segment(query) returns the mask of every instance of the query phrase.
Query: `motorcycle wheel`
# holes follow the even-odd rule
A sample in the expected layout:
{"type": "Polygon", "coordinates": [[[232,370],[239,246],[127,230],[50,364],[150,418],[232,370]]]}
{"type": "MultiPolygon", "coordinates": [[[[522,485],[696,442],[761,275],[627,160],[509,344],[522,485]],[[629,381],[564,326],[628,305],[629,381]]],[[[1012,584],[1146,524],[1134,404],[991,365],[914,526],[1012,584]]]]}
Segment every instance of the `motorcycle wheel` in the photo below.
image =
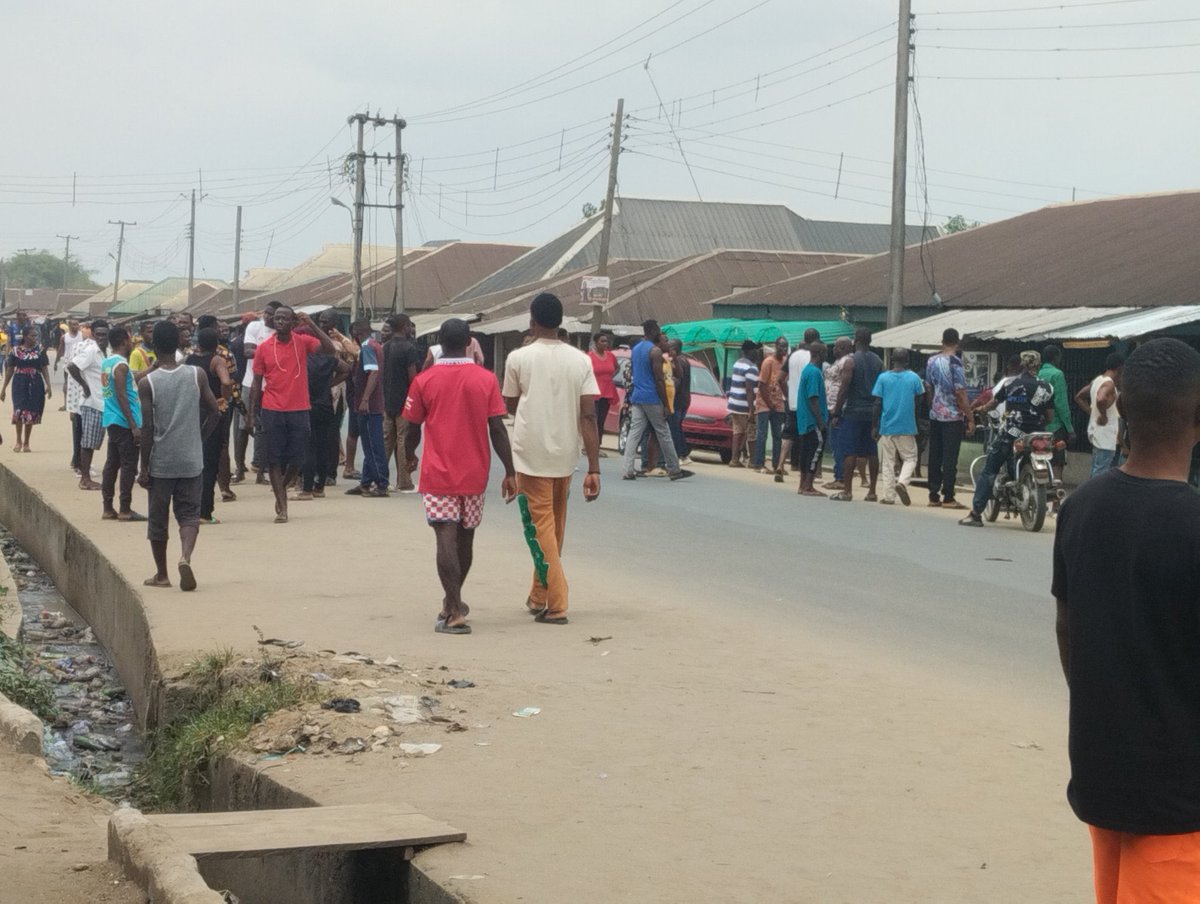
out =
{"type": "Polygon", "coordinates": [[[1030,468],[1025,468],[1022,472],[1018,489],[1019,511],[1023,527],[1030,532],[1037,532],[1041,530],[1044,524],[1047,510],[1047,491],[1045,486],[1039,484],[1030,468]]]}
{"type": "Polygon", "coordinates": [[[618,452],[623,455],[625,450],[631,425],[631,417],[628,415],[622,415],[619,420],[617,443],[618,452]]]}

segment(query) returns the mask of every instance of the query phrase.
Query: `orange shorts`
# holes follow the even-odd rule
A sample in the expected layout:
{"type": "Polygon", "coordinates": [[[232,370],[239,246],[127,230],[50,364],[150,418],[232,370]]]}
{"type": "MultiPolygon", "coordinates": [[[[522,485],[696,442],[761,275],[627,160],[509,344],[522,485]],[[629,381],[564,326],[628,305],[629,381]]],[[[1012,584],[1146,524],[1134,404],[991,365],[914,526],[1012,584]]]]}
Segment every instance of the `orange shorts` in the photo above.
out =
{"type": "Polygon", "coordinates": [[[1197,904],[1200,900],[1200,832],[1171,835],[1136,835],[1089,826],[1092,838],[1094,858],[1094,878],[1097,904],[1197,904]]]}

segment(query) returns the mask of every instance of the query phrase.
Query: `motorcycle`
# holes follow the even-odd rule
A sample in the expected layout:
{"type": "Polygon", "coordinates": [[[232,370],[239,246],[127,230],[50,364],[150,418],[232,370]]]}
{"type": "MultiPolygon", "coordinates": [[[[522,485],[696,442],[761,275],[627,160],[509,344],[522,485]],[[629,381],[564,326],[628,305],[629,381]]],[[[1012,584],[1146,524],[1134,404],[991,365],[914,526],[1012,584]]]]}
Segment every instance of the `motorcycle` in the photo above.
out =
{"type": "Polygon", "coordinates": [[[1066,442],[1054,440],[1054,434],[1047,432],[1022,434],[1013,441],[1013,453],[1006,468],[996,476],[991,496],[982,514],[985,521],[994,522],[1003,510],[1007,518],[1018,514],[1024,528],[1031,532],[1039,532],[1043,526],[1047,512],[1048,497],[1060,501],[1065,495],[1061,480],[1054,474],[1052,458],[1055,451],[1066,448],[1066,442]]]}

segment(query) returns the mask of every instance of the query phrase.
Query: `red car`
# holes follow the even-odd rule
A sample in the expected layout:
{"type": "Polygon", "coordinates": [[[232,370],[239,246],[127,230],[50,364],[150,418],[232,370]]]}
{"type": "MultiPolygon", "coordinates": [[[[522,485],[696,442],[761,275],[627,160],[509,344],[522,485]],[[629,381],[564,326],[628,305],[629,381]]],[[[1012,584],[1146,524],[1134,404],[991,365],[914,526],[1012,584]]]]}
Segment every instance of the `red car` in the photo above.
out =
{"type": "MultiPolygon", "coordinates": [[[[691,368],[691,401],[683,422],[684,436],[690,448],[717,452],[723,462],[728,463],[731,457],[731,444],[732,430],[727,418],[726,398],[715,376],[704,362],[691,356],[686,356],[691,368]]],[[[621,404],[611,406],[603,430],[618,437],[618,449],[623,452],[629,428],[629,415],[621,416],[629,376],[630,350],[624,347],[613,351],[620,364],[614,380],[621,404]]]]}

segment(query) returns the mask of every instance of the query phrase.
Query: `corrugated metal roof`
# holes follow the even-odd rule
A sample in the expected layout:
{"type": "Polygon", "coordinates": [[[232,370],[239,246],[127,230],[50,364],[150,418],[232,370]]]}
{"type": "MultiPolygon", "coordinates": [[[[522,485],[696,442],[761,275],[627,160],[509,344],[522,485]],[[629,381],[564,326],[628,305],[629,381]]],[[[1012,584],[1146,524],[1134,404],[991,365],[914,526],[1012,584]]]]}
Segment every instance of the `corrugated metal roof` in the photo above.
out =
{"type": "MultiPolygon", "coordinates": [[[[672,261],[721,249],[752,249],[761,251],[872,254],[887,249],[891,237],[888,225],[806,220],[783,205],[620,198],[614,205],[611,250],[612,256],[632,260],[672,261]]],[[[594,266],[598,261],[602,213],[596,214],[544,245],[519,258],[458,297],[456,302],[549,278],[568,271],[594,266]]],[[[921,226],[909,229],[909,240],[920,241],[921,226]]]]}
{"type": "Polygon", "coordinates": [[[1184,325],[1200,322],[1200,305],[1188,305],[1140,309],[1107,317],[1082,325],[1055,330],[1048,333],[1048,337],[1061,340],[1110,339],[1118,340],[1134,338],[1184,325]]]}
{"type": "MultiPolygon", "coordinates": [[[[1102,307],[1200,304],[1200,259],[1195,238],[1200,229],[1200,191],[1164,195],[1116,198],[1054,206],[944,237],[906,249],[905,306],[929,307],[932,290],[923,273],[929,273],[943,304],[950,308],[1102,307]]],[[[756,291],[717,300],[722,305],[885,307],[889,293],[889,257],[881,254],[828,272],[801,277],[756,291]]]]}
{"type": "Polygon", "coordinates": [[[162,280],[152,285],[141,292],[125,300],[120,300],[107,311],[110,316],[135,314],[154,309],[161,306],[164,301],[171,298],[182,291],[186,293],[187,285],[187,277],[171,277],[162,280]]]}
{"type": "MultiPolygon", "coordinates": [[[[1113,308],[1084,308],[1062,309],[1038,308],[1002,309],[964,309],[945,312],[875,333],[872,342],[878,348],[933,348],[941,345],[943,331],[949,327],[958,330],[964,341],[973,340],[1031,341],[1062,337],[1063,331],[1108,318],[1115,312],[1113,308]]],[[[1114,309],[1123,314],[1137,309],[1125,307],[1114,309]]]]}

